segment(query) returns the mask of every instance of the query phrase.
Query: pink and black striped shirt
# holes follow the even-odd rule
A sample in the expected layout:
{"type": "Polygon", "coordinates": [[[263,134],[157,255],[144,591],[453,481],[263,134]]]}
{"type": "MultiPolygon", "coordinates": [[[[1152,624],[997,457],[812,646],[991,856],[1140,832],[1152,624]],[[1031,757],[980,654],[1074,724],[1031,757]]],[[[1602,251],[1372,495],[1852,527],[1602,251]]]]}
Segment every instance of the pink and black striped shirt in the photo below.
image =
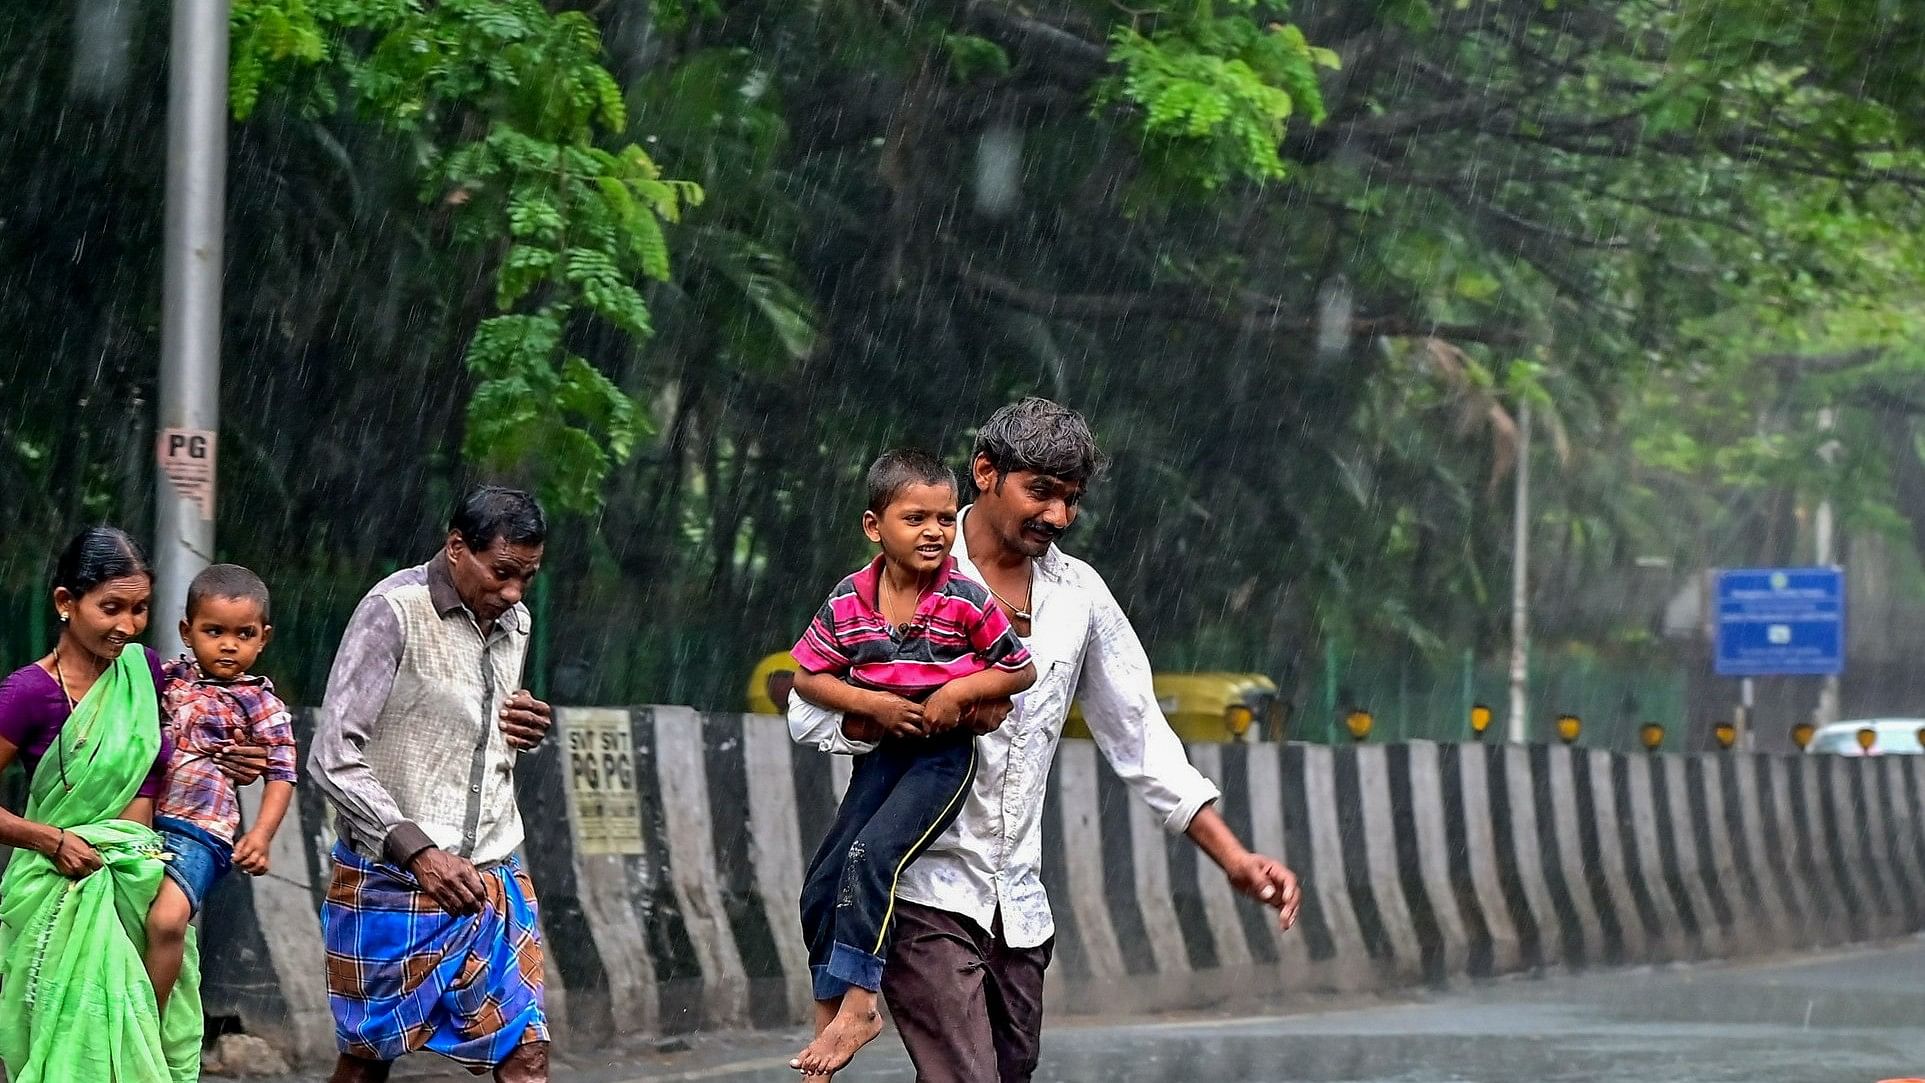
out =
{"type": "Polygon", "coordinates": [[[921,598],[911,623],[893,628],[880,612],[879,597],[882,557],[839,583],[791,652],[803,670],[848,678],[855,685],[919,700],[949,682],[993,668],[1016,671],[1031,663],[1030,653],[984,586],[959,573],[954,558],[947,559],[930,590],[921,598]]]}

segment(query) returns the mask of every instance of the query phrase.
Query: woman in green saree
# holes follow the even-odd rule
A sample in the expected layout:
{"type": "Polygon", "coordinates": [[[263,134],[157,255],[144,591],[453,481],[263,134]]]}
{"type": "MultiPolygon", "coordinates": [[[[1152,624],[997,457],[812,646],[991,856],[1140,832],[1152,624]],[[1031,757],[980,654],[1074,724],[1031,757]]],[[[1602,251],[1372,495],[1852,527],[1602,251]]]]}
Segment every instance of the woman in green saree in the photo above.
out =
{"type": "Polygon", "coordinates": [[[160,710],[158,659],[133,643],[147,623],[153,581],[146,560],[132,540],[112,527],[84,531],[61,555],[55,579],[54,601],[63,631],[52,655],[0,681],[0,769],[18,758],[30,773],[29,797],[24,818],[0,809],[0,842],[15,848],[0,884],[0,1058],[12,1083],[179,1083],[198,1079],[202,1025],[195,946],[190,933],[186,967],[162,1020],[143,963],[146,917],[163,875],[161,842],[150,824],[167,756],[160,710]]]}

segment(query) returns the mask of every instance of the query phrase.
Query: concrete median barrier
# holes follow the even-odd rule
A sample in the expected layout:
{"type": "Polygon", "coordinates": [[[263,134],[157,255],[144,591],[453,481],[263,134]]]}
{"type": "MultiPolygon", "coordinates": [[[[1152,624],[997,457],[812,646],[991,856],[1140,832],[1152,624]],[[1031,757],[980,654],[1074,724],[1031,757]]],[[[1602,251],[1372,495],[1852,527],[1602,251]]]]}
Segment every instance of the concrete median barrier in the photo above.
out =
{"type": "MultiPolygon", "coordinates": [[[[1223,1001],[1441,984],[1510,973],[1754,955],[1894,936],[1920,929],[1925,856],[1920,803],[1922,757],[1629,756],[1579,748],[1413,744],[1352,747],[1258,744],[1198,745],[1192,757],[1224,790],[1223,811],[1240,835],[1289,862],[1305,879],[1306,900],[1298,930],[1280,935],[1263,910],[1232,895],[1209,860],[1153,823],[1087,742],[1067,742],[1057,758],[1045,815],[1044,877],[1059,924],[1050,992],[1057,1011],[1165,1010],[1223,1001]]],[[[848,762],[792,745],[780,719],[645,706],[632,709],[560,709],[557,735],[517,775],[529,836],[524,854],[543,901],[551,1003],[565,1041],[591,1043],[609,1035],[786,1026],[807,1020],[809,999],[796,907],[803,870],[848,778],[848,762]]],[[[274,873],[266,879],[229,878],[210,907],[204,936],[209,1013],[311,1062],[331,1055],[317,917],[331,834],[319,796],[305,791],[276,848],[274,873]]]]}

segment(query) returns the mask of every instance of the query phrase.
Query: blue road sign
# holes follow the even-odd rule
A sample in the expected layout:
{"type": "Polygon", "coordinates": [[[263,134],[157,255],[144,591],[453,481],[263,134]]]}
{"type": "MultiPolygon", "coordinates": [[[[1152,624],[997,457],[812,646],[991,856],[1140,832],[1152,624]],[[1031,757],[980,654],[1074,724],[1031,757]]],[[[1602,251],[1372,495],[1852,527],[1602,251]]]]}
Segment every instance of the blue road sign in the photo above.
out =
{"type": "Polygon", "coordinates": [[[1845,590],[1842,570],[1836,568],[1812,567],[1773,569],[1731,569],[1717,573],[1716,672],[1722,676],[1835,675],[1843,672],[1845,641],[1845,590]]]}

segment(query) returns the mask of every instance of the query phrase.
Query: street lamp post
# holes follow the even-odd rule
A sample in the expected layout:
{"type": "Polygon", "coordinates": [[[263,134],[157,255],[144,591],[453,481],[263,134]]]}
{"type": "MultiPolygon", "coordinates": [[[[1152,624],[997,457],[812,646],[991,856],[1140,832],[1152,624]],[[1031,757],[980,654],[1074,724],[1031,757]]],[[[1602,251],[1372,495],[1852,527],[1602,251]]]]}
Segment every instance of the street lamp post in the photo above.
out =
{"type": "MultiPolygon", "coordinates": [[[[1836,441],[1830,438],[1836,422],[1835,410],[1828,406],[1819,410],[1818,425],[1827,438],[1819,449],[1819,456],[1827,469],[1823,481],[1826,491],[1817,508],[1814,527],[1815,564],[1826,568],[1837,566],[1835,514],[1830,492],[1833,481],[1829,469],[1834,463],[1838,448],[1836,441]]],[[[1823,677],[1813,719],[1814,724],[1821,727],[1838,721],[1840,710],[1840,678],[1833,674],[1823,677]]]]}
{"type": "Polygon", "coordinates": [[[229,0],[176,0],[172,7],[163,288],[163,315],[157,434],[155,646],[165,656],[181,651],[175,618],[184,611],[188,583],[213,557],[220,348],[229,38],[229,0]]]}
{"type": "Polygon", "coordinates": [[[1528,564],[1530,537],[1530,480],[1532,429],[1531,404],[1527,397],[1520,405],[1518,416],[1519,437],[1515,480],[1512,603],[1512,636],[1509,672],[1510,687],[1508,741],[1523,744],[1528,738],[1528,653],[1529,649],[1528,564]]]}

